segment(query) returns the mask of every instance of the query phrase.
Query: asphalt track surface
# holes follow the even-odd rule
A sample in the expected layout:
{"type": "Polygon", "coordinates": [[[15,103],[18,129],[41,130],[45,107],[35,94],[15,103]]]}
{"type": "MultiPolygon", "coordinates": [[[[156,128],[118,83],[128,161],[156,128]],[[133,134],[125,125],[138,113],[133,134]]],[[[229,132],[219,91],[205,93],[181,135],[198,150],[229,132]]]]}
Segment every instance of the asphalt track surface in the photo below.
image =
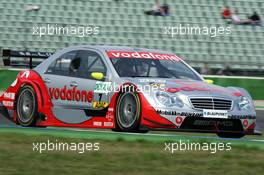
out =
{"type": "MultiPolygon", "coordinates": [[[[53,133],[57,133],[58,134],[54,136],[63,136],[63,133],[67,136],[65,133],[69,132],[74,135],[76,131],[76,135],[78,135],[77,133],[87,134],[91,136],[91,135],[95,137],[96,139],[96,136],[101,137],[101,135],[108,135],[108,137],[117,137],[121,135],[122,136],[126,137],[127,136],[138,137],[140,138],[143,134],[144,138],[149,137],[159,137],[171,139],[179,139],[183,138],[184,139],[188,138],[193,139],[220,139],[215,135],[211,135],[200,133],[187,133],[189,134],[178,132],[171,132],[153,131],[146,134],[134,133],[122,133],[112,132],[111,130],[89,129],[67,128],[54,127],[42,128],[30,128],[26,131],[26,128],[17,125],[13,123],[10,119],[6,118],[3,114],[0,114],[0,129],[6,130],[8,131],[21,132],[24,128],[25,132],[27,132],[45,133],[46,132],[53,133]]],[[[259,133],[263,132],[264,128],[264,110],[257,110],[257,125],[255,129],[258,133],[259,133]]],[[[250,143],[251,142],[258,142],[264,145],[264,141],[263,138],[257,139],[246,139],[244,138],[239,140],[250,143]]]]}
{"type": "MultiPolygon", "coordinates": [[[[257,110],[257,125],[255,129],[256,131],[263,132],[264,128],[264,110],[257,110]]],[[[21,127],[15,124],[9,119],[1,113],[0,114],[0,128],[3,127],[10,127],[14,128],[15,127],[21,127]]]]}

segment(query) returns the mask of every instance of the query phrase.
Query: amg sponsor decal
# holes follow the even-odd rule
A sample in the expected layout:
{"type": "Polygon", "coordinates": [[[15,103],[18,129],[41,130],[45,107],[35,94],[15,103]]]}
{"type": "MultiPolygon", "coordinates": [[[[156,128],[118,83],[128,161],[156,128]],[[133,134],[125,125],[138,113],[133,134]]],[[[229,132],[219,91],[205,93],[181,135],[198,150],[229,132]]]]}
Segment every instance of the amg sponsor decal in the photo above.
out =
{"type": "Polygon", "coordinates": [[[229,127],[233,126],[233,122],[231,121],[221,121],[205,120],[195,120],[193,124],[193,125],[202,126],[222,126],[229,127]]]}
{"type": "Polygon", "coordinates": [[[132,52],[114,51],[108,51],[107,54],[109,57],[110,58],[135,58],[150,59],[167,60],[178,61],[182,60],[180,58],[174,55],[170,54],[165,54],[149,52],[132,52]]]}
{"type": "Polygon", "coordinates": [[[49,88],[49,93],[51,98],[54,99],[58,100],[56,99],[71,101],[75,101],[79,102],[79,101],[83,102],[87,102],[91,103],[93,99],[93,91],[79,90],[75,89],[77,88],[75,87],[72,89],[67,89],[67,87],[65,84],[64,88],[49,88]]]}

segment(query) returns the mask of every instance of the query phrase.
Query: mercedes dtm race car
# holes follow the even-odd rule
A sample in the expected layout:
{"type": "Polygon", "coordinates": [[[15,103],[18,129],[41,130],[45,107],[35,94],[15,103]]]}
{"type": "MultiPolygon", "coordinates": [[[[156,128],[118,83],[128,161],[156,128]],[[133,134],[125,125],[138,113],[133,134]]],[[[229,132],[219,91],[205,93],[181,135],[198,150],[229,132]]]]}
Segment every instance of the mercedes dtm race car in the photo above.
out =
{"type": "Polygon", "coordinates": [[[51,126],[97,128],[108,128],[116,131],[135,132],[146,131],[152,129],[160,129],[182,131],[213,132],[222,137],[241,137],[247,134],[253,134],[256,120],[256,114],[251,96],[246,90],[236,87],[222,87],[210,84],[180,58],[171,53],[161,51],[145,49],[124,47],[96,46],[79,46],[64,49],[51,56],[32,70],[27,70],[20,72],[15,80],[0,98],[1,105],[15,123],[24,126],[51,126]]]}

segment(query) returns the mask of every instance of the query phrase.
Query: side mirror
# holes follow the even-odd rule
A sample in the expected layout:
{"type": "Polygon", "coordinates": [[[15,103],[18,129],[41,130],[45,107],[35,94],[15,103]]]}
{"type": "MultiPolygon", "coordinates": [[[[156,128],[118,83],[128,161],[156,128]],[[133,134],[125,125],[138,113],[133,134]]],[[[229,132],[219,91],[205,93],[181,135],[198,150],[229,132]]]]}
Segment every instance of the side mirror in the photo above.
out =
{"type": "Polygon", "coordinates": [[[91,75],[94,79],[101,80],[104,78],[104,74],[100,72],[92,72],[91,75]]]}
{"type": "Polygon", "coordinates": [[[208,79],[203,80],[209,84],[213,84],[214,82],[215,81],[208,79]]]}

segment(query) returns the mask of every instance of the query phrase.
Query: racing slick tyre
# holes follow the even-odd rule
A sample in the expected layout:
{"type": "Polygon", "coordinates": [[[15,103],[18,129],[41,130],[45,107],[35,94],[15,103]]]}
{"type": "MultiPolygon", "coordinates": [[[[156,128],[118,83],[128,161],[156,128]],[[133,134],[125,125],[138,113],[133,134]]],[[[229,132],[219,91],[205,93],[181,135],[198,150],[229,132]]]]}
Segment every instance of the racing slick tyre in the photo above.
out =
{"type": "Polygon", "coordinates": [[[119,96],[117,100],[116,111],[116,128],[113,130],[115,131],[132,132],[140,132],[139,127],[140,127],[141,111],[141,105],[139,95],[135,92],[129,90],[125,90],[125,92],[122,92],[119,96]]]}
{"type": "Polygon", "coordinates": [[[246,135],[242,133],[234,133],[224,132],[220,132],[216,134],[218,135],[218,136],[222,138],[241,138],[246,135]]]}
{"type": "Polygon", "coordinates": [[[34,90],[31,86],[27,85],[23,86],[25,87],[22,87],[18,94],[16,106],[17,120],[18,124],[22,125],[23,126],[35,126],[37,117],[38,115],[38,107],[36,94],[34,90]]]}

